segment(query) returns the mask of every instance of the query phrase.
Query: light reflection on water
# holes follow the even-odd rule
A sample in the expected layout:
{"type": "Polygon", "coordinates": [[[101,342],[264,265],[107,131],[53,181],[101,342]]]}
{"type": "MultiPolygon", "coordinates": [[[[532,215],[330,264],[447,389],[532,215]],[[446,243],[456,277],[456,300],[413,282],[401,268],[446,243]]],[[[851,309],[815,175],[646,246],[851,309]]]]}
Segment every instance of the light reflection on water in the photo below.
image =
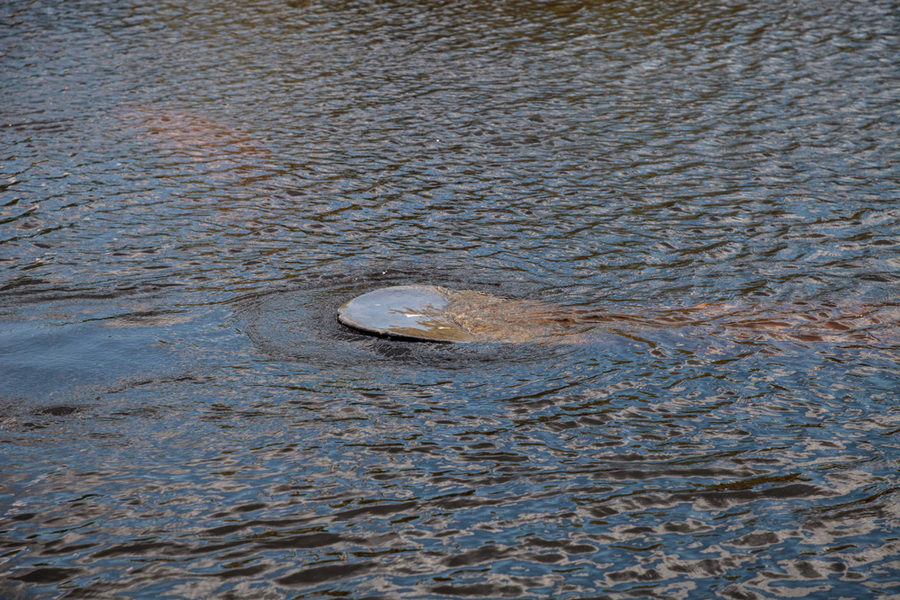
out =
{"type": "Polygon", "coordinates": [[[900,76],[898,12],[892,3],[555,3],[260,2],[235,5],[43,2],[0,7],[9,34],[0,43],[4,103],[0,117],[0,591],[10,597],[712,597],[890,597],[897,589],[898,307],[900,76]],[[564,315],[628,315],[570,343],[440,345],[371,338],[340,326],[335,310],[351,298],[384,286],[425,284],[548,304],[564,315]]]}

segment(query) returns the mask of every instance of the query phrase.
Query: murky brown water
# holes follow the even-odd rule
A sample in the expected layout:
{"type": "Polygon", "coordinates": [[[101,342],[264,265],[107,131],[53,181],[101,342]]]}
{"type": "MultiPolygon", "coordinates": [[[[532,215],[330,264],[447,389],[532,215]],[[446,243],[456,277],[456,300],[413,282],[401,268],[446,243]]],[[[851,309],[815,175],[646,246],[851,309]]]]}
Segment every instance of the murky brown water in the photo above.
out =
{"type": "Polygon", "coordinates": [[[897,594],[900,353],[897,286],[900,276],[900,10],[895,2],[427,2],[43,2],[0,3],[0,596],[14,598],[483,598],[890,598],[897,594]],[[402,285],[442,285],[454,294],[450,315],[481,340],[470,344],[415,343],[367,336],[338,323],[337,309],[368,291],[402,285]]]}

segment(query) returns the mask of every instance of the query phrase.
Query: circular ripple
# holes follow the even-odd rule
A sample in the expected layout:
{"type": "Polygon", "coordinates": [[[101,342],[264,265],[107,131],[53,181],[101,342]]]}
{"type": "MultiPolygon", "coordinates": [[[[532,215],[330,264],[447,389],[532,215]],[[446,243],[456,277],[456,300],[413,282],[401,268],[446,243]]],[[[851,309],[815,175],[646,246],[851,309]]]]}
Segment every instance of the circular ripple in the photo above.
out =
{"type": "Polygon", "coordinates": [[[338,319],[338,310],[353,299],[380,288],[395,286],[417,286],[437,278],[448,286],[464,289],[488,289],[497,294],[508,295],[514,290],[517,296],[525,295],[520,284],[486,284],[485,279],[472,274],[431,269],[427,271],[398,271],[314,276],[271,290],[241,297],[232,301],[237,327],[247,335],[259,352],[274,359],[304,362],[330,368],[341,367],[377,367],[386,364],[452,369],[478,368],[498,363],[504,364],[514,361],[521,367],[523,361],[552,364],[559,354],[572,352],[574,346],[539,343],[506,344],[490,343],[451,344],[435,342],[380,338],[343,326],[338,319]]]}

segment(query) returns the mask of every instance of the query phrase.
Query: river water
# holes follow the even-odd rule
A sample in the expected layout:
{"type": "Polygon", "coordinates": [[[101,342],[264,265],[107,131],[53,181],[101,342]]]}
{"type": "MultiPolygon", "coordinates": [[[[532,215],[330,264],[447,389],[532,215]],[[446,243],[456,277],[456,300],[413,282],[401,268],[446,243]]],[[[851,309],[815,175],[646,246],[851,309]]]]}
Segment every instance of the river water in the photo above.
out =
{"type": "Polygon", "coordinates": [[[0,2],[0,595],[11,598],[897,598],[900,592],[900,10],[896,1],[508,1],[302,0],[119,2],[45,0],[0,2]],[[393,285],[435,285],[551,307],[561,315],[594,315],[572,335],[468,344],[415,343],[367,336],[338,324],[336,309],[357,295],[393,285]]]}

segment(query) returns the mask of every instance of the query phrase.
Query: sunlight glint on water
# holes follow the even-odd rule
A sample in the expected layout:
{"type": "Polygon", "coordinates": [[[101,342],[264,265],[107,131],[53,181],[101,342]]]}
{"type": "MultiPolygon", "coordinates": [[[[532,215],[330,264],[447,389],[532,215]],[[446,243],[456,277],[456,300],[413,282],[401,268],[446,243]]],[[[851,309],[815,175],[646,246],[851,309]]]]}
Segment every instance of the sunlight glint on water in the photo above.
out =
{"type": "Polygon", "coordinates": [[[900,16],[894,3],[482,2],[192,2],[95,4],[49,0],[0,5],[0,86],[0,596],[15,598],[365,598],[888,598],[898,593],[898,506],[900,207],[900,16]],[[414,343],[365,335],[339,324],[337,310],[352,299],[381,288],[410,285],[475,291],[505,323],[540,323],[540,335],[466,344],[414,343]]]}

